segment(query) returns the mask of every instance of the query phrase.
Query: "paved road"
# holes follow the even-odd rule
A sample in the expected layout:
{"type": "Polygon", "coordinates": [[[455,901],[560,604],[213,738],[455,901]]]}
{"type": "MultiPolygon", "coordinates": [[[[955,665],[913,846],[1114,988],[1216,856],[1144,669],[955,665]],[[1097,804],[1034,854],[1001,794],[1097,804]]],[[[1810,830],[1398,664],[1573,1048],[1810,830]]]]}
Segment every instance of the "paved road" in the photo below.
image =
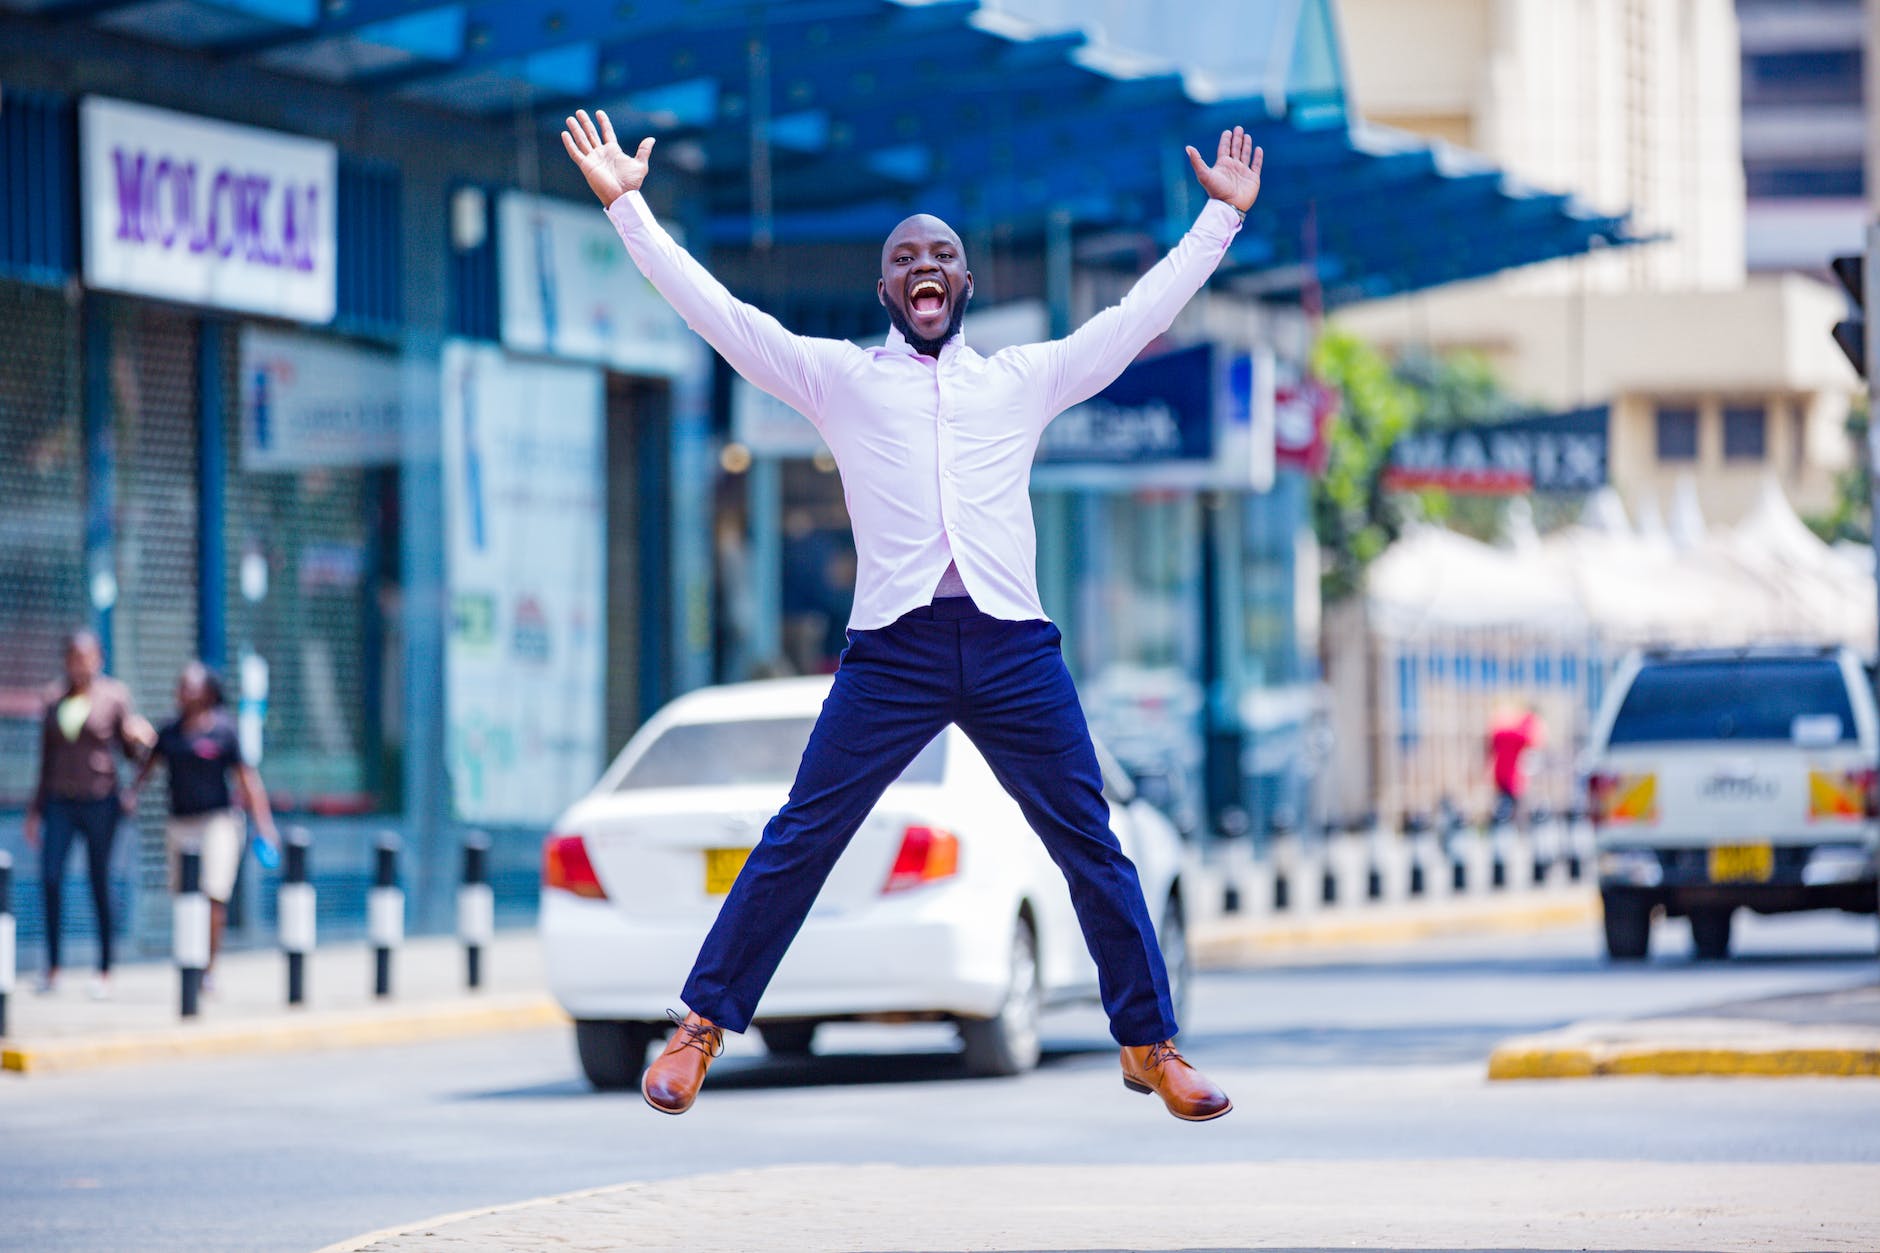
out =
{"type": "Polygon", "coordinates": [[[1187,1050],[1230,1086],[1236,1114],[1206,1126],[1181,1125],[1121,1087],[1100,1017],[1077,1010],[1052,1020],[1046,1066],[1020,1081],[963,1081],[936,1029],[849,1028],[825,1033],[833,1056],[782,1064],[736,1048],[719,1066],[701,1106],[681,1120],[655,1116],[633,1095],[591,1095],[578,1080],[565,1032],[539,1032],[369,1051],[172,1064],[0,1082],[0,1250],[302,1250],[395,1222],[585,1187],[742,1167],[811,1162],[917,1164],[1281,1161],[1396,1160],[1630,1160],[1683,1163],[1880,1163],[1880,1082],[1800,1080],[1634,1080],[1488,1085],[1482,1059],[1497,1039],[1586,1017],[1652,1013],[1873,980],[1877,969],[1873,921],[1804,917],[1742,924],[1739,961],[1693,965],[1681,926],[1666,926],[1650,966],[1608,970],[1590,929],[1424,943],[1396,951],[1288,956],[1250,970],[1207,976],[1198,986],[1187,1050]]]}

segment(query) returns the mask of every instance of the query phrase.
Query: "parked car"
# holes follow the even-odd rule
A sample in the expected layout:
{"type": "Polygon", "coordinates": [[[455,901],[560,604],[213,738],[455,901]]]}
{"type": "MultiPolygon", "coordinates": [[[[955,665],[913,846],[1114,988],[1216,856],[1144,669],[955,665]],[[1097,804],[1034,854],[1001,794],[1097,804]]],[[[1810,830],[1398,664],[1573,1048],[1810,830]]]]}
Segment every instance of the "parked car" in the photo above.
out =
{"type": "Polygon", "coordinates": [[[1876,849],[1880,844],[1880,778],[1875,772],[1880,736],[1873,689],[1858,657],[1845,648],[1648,651],[1631,656],[1619,667],[1594,726],[1588,754],[1588,807],[1595,825],[1608,954],[1617,961],[1646,956],[1654,911],[1689,918],[1697,955],[1717,959],[1728,955],[1734,910],[1745,907],[1764,914],[1815,909],[1876,913],[1876,849]]]}
{"type": "MultiPolygon", "coordinates": [[[[773,1054],[807,1054],[818,1025],[833,1021],[949,1021],[957,1025],[969,1071],[1010,1075],[1034,1067],[1039,1055],[1039,1014],[1051,1005],[1096,998],[1096,975],[1060,873],[967,736],[950,726],[891,785],[841,858],[761,1003],[754,1024],[773,1054]]],[[[560,818],[545,843],[541,930],[550,989],[573,1019],[581,1065],[592,1085],[608,1090],[637,1084],[650,1045],[664,1035],[691,963],[733,880],[771,815],[783,804],[830,679],[780,680],[703,689],[670,703],[633,737],[596,786],[560,818]]],[[[1113,829],[1138,867],[1180,1008],[1189,972],[1178,834],[1163,816],[1133,795],[1128,778],[1102,758],[1113,829]]]]}

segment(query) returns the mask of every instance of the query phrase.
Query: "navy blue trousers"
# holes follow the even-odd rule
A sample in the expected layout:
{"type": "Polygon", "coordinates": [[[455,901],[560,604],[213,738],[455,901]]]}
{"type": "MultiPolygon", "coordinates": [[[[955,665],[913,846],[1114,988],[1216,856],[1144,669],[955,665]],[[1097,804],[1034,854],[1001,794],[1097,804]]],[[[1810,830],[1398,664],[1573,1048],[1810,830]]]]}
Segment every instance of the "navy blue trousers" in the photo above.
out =
{"type": "Polygon", "coordinates": [[[1099,973],[1099,992],[1119,1044],[1141,1046],[1172,1038],[1177,1030],[1165,968],[1136,871],[1110,829],[1097,760],[1054,625],[1044,620],[1008,621],[985,616],[965,597],[918,608],[883,629],[853,632],[804,754],[787,803],[770,821],[721,908],[682,993],[686,1006],[730,1031],[747,1030],[759,1000],[840,854],[888,786],[946,725],[956,722],[977,746],[1069,882],[1072,903],[1099,973]]]}

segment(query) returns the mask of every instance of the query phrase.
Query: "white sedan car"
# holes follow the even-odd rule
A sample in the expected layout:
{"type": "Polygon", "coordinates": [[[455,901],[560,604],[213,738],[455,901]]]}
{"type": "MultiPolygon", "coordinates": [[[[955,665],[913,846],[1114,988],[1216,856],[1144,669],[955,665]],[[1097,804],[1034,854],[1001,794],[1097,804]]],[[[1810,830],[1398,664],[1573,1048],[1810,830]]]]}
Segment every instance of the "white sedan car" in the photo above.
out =
{"type": "MultiPolygon", "coordinates": [[[[1049,1005],[1096,998],[1096,974],[1059,871],[965,734],[950,726],[891,785],[841,858],[756,1011],[756,1025],[773,1054],[806,1053],[818,1024],[830,1021],[951,1021],[958,1026],[969,1071],[1010,1075],[1032,1068],[1039,1058],[1039,1013],[1049,1005]]],[[[598,1089],[636,1085],[651,1045],[663,1035],[692,962],[739,868],[785,797],[831,680],[814,677],[701,689],[668,705],[636,733],[597,785],[562,816],[545,842],[541,932],[551,991],[574,1020],[582,1069],[598,1089]]],[[[1180,876],[1183,853],[1178,835],[1100,751],[1113,828],[1140,874],[1180,1010],[1189,968],[1180,876]]]]}

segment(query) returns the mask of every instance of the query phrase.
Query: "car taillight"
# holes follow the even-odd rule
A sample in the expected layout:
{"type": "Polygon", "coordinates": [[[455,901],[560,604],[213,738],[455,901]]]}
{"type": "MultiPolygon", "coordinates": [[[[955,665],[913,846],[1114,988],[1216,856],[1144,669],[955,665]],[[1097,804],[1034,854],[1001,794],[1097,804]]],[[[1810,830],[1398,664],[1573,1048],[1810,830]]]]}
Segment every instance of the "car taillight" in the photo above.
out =
{"type": "Polygon", "coordinates": [[[1870,768],[1835,773],[1811,771],[1809,777],[1809,816],[1811,820],[1826,819],[1873,818],[1880,815],[1880,771],[1870,768]]]}
{"type": "Polygon", "coordinates": [[[884,894],[915,887],[956,875],[959,863],[959,846],[957,837],[948,831],[928,826],[909,826],[905,830],[894,864],[882,888],[884,894]]]}
{"type": "Polygon", "coordinates": [[[1588,808],[1595,825],[1634,822],[1648,822],[1657,820],[1656,795],[1656,776],[1652,774],[1630,775],[1607,773],[1594,773],[1588,777],[1588,808]]]}
{"type": "Polygon", "coordinates": [[[560,889],[582,897],[605,899],[606,893],[597,876],[587,852],[583,838],[579,835],[550,834],[544,843],[543,887],[560,889]]]}

